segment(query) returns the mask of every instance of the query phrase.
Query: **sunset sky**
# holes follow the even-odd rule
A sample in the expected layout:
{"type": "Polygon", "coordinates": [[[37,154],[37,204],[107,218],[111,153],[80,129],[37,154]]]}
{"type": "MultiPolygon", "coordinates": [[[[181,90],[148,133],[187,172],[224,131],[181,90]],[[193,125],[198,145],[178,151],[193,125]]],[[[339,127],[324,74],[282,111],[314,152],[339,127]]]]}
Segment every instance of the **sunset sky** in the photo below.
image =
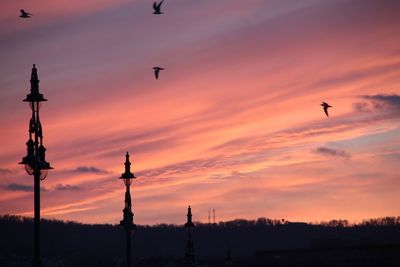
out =
{"type": "Polygon", "coordinates": [[[400,0],[164,0],[163,15],[153,15],[151,0],[30,0],[2,0],[0,4],[0,115],[1,130],[0,153],[0,213],[33,216],[33,180],[18,163],[26,153],[30,109],[23,100],[30,89],[31,64],[37,64],[41,92],[49,101],[42,104],[41,115],[47,159],[54,168],[41,184],[42,217],[90,223],[118,223],[122,218],[124,186],[118,178],[123,171],[126,151],[130,151],[133,171],[137,177],[132,186],[134,221],[139,224],[184,223],[187,205],[192,205],[194,221],[208,222],[208,211],[215,208],[217,220],[272,218],[311,222],[341,218],[356,222],[368,217],[400,216],[400,0]],[[327,119],[320,105],[323,100],[333,106],[327,119]],[[157,81],[153,78],[152,66],[165,67],[157,81]],[[30,19],[19,19],[20,8],[34,14],[30,19]]]}

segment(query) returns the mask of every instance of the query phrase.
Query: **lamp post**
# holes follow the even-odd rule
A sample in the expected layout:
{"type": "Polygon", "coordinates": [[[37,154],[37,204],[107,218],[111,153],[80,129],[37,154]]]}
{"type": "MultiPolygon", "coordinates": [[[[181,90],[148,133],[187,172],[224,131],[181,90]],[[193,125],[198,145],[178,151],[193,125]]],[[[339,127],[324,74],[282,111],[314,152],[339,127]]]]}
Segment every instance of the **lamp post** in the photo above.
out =
{"type": "Polygon", "coordinates": [[[125,166],[125,171],[119,179],[122,179],[126,187],[125,198],[125,206],[123,210],[123,218],[120,222],[120,225],[124,227],[126,232],[126,266],[131,267],[131,231],[137,228],[133,221],[133,216],[130,191],[130,186],[132,182],[132,179],[136,178],[132,172],[131,174],[130,168],[131,164],[129,160],[129,154],[127,151],[126,156],[126,160],[124,164],[125,166]]]}
{"type": "Polygon", "coordinates": [[[32,69],[30,82],[31,86],[30,92],[23,101],[28,102],[32,112],[32,116],[29,123],[29,139],[26,144],[27,148],[27,154],[19,164],[23,164],[27,173],[34,176],[34,252],[33,265],[36,267],[40,267],[41,263],[40,256],[40,181],[46,178],[49,169],[53,169],[45,159],[45,155],[46,149],[43,145],[43,136],[42,127],[40,121],[39,111],[41,106],[41,102],[47,101],[39,91],[39,81],[35,64],[34,64],[32,69]]]}
{"type": "Polygon", "coordinates": [[[192,221],[192,216],[191,207],[189,206],[188,205],[187,221],[184,226],[187,228],[187,241],[185,258],[185,262],[187,267],[191,267],[196,266],[195,262],[194,247],[191,230],[194,226],[194,224],[192,221]]]}
{"type": "Polygon", "coordinates": [[[225,266],[232,266],[233,262],[232,263],[231,251],[231,247],[230,242],[228,242],[227,249],[227,253],[226,257],[225,266]]]}

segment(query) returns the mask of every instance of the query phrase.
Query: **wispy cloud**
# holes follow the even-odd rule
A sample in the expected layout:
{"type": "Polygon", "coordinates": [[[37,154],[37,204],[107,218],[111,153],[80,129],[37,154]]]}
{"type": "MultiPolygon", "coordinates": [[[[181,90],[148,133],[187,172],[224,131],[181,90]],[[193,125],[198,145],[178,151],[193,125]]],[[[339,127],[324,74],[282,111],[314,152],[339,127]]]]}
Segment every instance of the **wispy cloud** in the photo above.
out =
{"type": "Polygon", "coordinates": [[[11,174],[12,172],[10,169],[0,168],[0,174],[11,174]]]}
{"type": "Polygon", "coordinates": [[[4,184],[3,189],[10,191],[18,191],[29,192],[33,192],[33,186],[31,185],[19,184],[15,183],[11,183],[6,185],[5,186],[4,184]]]}
{"type": "Polygon", "coordinates": [[[334,148],[324,147],[318,147],[315,152],[319,154],[330,156],[340,157],[345,158],[350,158],[350,155],[344,150],[334,148]]]}
{"type": "Polygon", "coordinates": [[[361,97],[368,100],[371,100],[376,102],[383,103],[390,106],[400,108],[400,95],[392,94],[378,94],[374,95],[365,95],[361,97]]]}
{"type": "MultiPolygon", "coordinates": [[[[352,82],[371,79],[371,77],[377,76],[378,77],[388,73],[397,73],[400,67],[400,62],[391,63],[380,65],[375,66],[367,68],[360,68],[346,72],[334,77],[330,77],[319,81],[312,85],[315,88],[320,89],[324,87],[333,87],[342,86],[352,82]]],[[[369,96],[362,96],[367,99],[369,96]]],[[[382,95],[377,95],[378,97],[382,95]]],[[[374,98],[377,96],[372,96],[374,98]]]]}
{"type": "MultiPolygon", "coordinates": [[[[34,191],[34,187],[33,185],[29,185],[17,183],[11,183],[7,184],[0,187],[7,191],[24,192],[32,192],[34,191]]],[[[41,186],[40,189],[43,192],[50,192],[58,190],[60,190],[56,187],[54,187],[50,188],[45,186],[41,186]]]]}
{"type": "Polygon", "coordinates": [[[363,102],[358,102],[354,104],[354,109],[359,112],[366,112],[381,111],[400,116],[400,95],[394,94],[377,94],[375,95],[364,95],[360,96],[361,99],[368,100],[363,102]]]}
{"type": "Polygon", "coordinates": [[[72,170],[72,172],[79,173],[89,173],[103,175],[101,174],[106,174],[110,173],[106,170],[91,166],[79,166],[72,170]]]}
{"type": "Polygon", "coordinates": [[[57,184],[53,189],[57,191],[78,191],[83,189],[81,187],[76,185],[62,184],[57,184]]]}
{"type": "MultiPolygon", "coordinates": [[[[76,185],[62,184],[58,184],[50,188],[42,186],[41,185],[41,190],[44,191],[48,192],[55,191],[78,191],[84,189],[81,187],[76,185]]],[[[10,183],[1,187],[4,188],[2,189],[9,191],[10,191],[33,192],[34,188],[33,185],[29,185],[16,183],[10,183]]]]}

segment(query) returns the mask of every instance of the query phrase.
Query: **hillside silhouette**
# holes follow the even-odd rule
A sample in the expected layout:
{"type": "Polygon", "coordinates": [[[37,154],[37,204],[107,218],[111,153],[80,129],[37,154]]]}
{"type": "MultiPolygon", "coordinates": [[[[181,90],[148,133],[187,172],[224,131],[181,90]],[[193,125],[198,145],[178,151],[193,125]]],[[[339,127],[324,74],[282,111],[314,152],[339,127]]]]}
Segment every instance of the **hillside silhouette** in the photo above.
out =
{"type": "MultiPolygon", "coordinates": [[[[298,257],[300,262],[306,254],[308,258],[319,257],[327,251],[331,254],[335,252],[335,259],[345,258],[360,250],[375,258],[370,259],[371,265],[366,262],[359,266],[384,266],[375,264],[374,260],[386,261],[386,266],[395,266],[399,261],[400,249],[400,217],[387,217],[368,220],[352,226],[346,220],[337,220],[315,224],[310,224],[262,218],[255,220],[240,219],[216,224],[195,223],[196,227],[193,231],[194,249],[197,261],[212,266],[224,266],[229,242],[234,266],[261,264],[266,261],[273,267],[279,253],[279,260],[284,262],[286,254],[291,259],[298,257]]],[[[117,225],[101,224],[85,224],[43,219],[42,224],[42,257],[44,266],[123,266],[125,239],[123,229],[117,225]]],[[[139,225],[133,236],[133,262],[138,266],[180,266],[185,252],[186,233],[183,225],[158,224],[160,225],[139,225]]],[[[33,222],[31,218],[6,215],[0,217],[0,266],[30,266],[32,253],[33,222]]],[[[327,265],[325,266],[353,266],[355,265],[327,265]]],[[[282,264],[278,266],[298,266],[296,265],[286,265],[282,264]]]]}

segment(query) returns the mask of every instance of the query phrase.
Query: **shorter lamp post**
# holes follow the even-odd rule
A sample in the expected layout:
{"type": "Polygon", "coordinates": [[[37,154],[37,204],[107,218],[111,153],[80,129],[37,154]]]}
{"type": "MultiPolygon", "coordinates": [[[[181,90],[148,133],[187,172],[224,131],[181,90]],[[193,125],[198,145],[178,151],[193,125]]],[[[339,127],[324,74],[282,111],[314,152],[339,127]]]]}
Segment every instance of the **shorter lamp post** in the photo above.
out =
{"type": "Polygon", "coordinates": [[[136,225],[133,222],[133,216],[131,199],[130,190],[130,186],[132,182],[132,179],[136,178],[132,172],[131,174],[130,168],[131,164],[129,160],[129,154],[127,151],[126,156],[126,160],[124,164],[125,166],[125,171],[119,179],[122,179],[126,187],[125,198],[125,206],[123,210],[123,218],[120,222],[120,225],[124,227],[126,232],[126,266],[131,267],[131,234],[132,230],[136,229],[136,225]]]}
{"type": "Polygon", "coordinates": [[[191,229],[194,227],[194,223],[192,221],[192,216],[191,207],[189,206],[188,205],[187,221],[184,226],[187,228],[187,241],[185,258],[185,262],[187,267],[191,267],[196,266],[195,259],[194,250],[194,246],[193,242],[191,229]]]}

